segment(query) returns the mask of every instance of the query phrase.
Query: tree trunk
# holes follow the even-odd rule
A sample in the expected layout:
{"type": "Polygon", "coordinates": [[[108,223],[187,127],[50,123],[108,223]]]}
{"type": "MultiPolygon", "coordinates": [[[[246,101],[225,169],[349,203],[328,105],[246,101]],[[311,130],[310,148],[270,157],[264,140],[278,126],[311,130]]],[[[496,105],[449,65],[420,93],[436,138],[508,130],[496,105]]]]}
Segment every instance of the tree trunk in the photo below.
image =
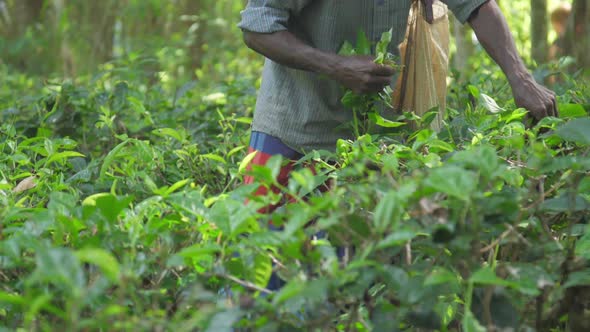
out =
{"type": "Polygon", "coordinates": [[[201,2],[197,1],[185,0],[184,3],[182,15],[188,15],[193,17],[197,17],[197,21],[189,20],[184,24],[185,30],[191,40],[188,52],[189,60],[189,65],[191,72],[200,67],[202,58],[202,46],[205,32],[207,28],[207,21],[198,15],[202,13],[201,8],[201,2]]]}
{"type": "Polygon", "coordinates": [[[36,23],[40,23],[44,0],[17,0],[13,1],[1,1],[1,11],[2,11],[0,19],[3,23],[2,35],[10,39],[16,39],[23,35],[30,26],[36,23]]]}
{"type": "Polygon", "coordinates": [[[547,62],[549,46],[548,43],[548,21],[547,0],[531,0],[531,29],[532,39],[531,37],[532,48],[531,52],[533,60],[538,64],[542,64],[547,62]]]}
{"type": "Polygon", "coordinates": [[[110,1],[104,0],[102,1],[96,1],[88,2],[87,6],[87,16],[90,20],[89,32],[87,31],[89,39],[92,43],[92,52],[93,56],[97,62],[96,64],[100,64],[112,59],[113,53],[114,30],[118,12],[118,1],[110,1]]]}
{"type": "Polygon", "coordinates": [[[586,69],[590,67],[590,38],[587,36],[590,36],[590,0],[574,0],[572,8],[572,13],[566,34],[566,38],[565,53],[576,58],[577,62],[577,67],[586,69]]]}
{"type": "Polygon", "coordinates": [[[40,21],[43,4],[44,0],[21,0],[16,2],[15,7],[15,14],[14,20],[12,23],[16,30],[16,36],[20,36],[25,33],[28,28],[33,24],[37,23],[40,21]]]}

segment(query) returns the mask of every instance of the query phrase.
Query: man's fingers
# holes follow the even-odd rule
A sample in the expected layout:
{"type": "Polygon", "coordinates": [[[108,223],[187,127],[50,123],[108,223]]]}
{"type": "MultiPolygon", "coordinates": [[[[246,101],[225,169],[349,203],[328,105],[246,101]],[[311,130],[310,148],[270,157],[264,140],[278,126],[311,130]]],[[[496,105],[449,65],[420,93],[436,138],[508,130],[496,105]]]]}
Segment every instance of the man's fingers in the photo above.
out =
{"type": "Polygon", "coordinates": [[[372,74],[379,76],[383,76],[390,77],[394,75],[395,74],[395,70],[392,68],[388,66],[380,65],[377,64],[372,68],[371,73],[372,74]]]}
{"type": "Polygon", "coordinates": [[[392,77],[390,76],[374,76],[370,78],[369,83],[369,84],[373,84],[380,85],[383,87],[392,83],[392,77]]]}
{"type": "Polygon", "coordinates": [[[549,116],[554,117],[555,115],[554,109],[554,105],[552,101],[553,100],[549,100],[546,105],[546,110],[547,116],[549,116]]]}
{"type": "Polygon", "coordinates": [[[536,120],[540,120],[548,116],[547,108],[545,106],[541,105],[538,106],[541,106],[536,109],[531,109],[530,111],[536,120]]]}
{"type": "Polygon", "coordinates": [[[392,81],[392,77],[380,76],[375,76],[370,79],[367,85],[368,87],[369,92],[381,92],[386,86],[390,85],[392,81]]]}
{"type": "Polygon", "coordinates": [[[551,100],[553,105],[553,113],[555,117],[559,117],[560,116],[559,111],[556,100],[555,96],[552,96],[551,100]]]}

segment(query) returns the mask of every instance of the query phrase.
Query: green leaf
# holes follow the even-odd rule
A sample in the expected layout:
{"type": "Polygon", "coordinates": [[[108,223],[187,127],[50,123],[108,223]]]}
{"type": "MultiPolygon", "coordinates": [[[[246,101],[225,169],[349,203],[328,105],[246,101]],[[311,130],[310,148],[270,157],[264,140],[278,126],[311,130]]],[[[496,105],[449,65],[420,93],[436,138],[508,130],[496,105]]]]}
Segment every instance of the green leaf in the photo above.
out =
{"type": "Polygon", "coordinates": [[[511,284],[510,286],[523,294],[530,296],[536,296],[540,294],[540,290],[549,285],[554,285],[555,283],[552,276],[540,266],[536,264],[516,263],[512,263],[508,269],[509,273],[508,280],[511,284]]]}
{"type": "Polygon", "coordinates": [[[107,171],[111,165],[113,163],[120,157],[119,154],[123,149],[124,147],[134,141],[131,139],[127,139],[119,144],[108,153],[104,160],[100,170],[100,176],[101,180],[105,176],[107,171]]]}
{"type": "Polygon", "coordinates": [[[436,331],[440,330],[442,320],[438,313],[431,309],[429,310],[425,310],[413,310],[409,312],[407,316],[407,320],[414,328],[419,329],[424,329],[430,331],[436,331]]]}
{"type": "Polygon", "coordinates": [[[441,268],[437,268],[426,277],[424,284],[426,286],[433,286],[437,285],[446,284],[459,285],[459,281],[457,273],[454,273],[443,267],[439,267],[441,268]]]}
{"type": "Polygon", "coordinates": [[[356,108],[363,107],[365,102],[364,96],[359,94],[354,93],[353,91],[349,90],[344,95],[341,100],[342,104],[346,107],[351,109],[356,108]]]}
{"type": "Polygon", "coordinates": [[[305,284],[296,280],[294,280],[289,282],[277,293],[273,299],[273,304],[277,305],[283,303],[288,300],[301,294],[305,287],[305,284]]]}
{"type": "Polygon", "coordinates": [[[383,301],[383,303],[378,304],[374,309],[372,317],[373,331],[398,331],[399,323],[391,313],[396,311],[397,307],[390,303],[383,301]]]}
{"type": "Polygon", "coordinates": [[[46,162],[45,165],[47,166],[54,162],[62,161],[68,159],[68,158],[79,157],[85,157],[84,155],[78,152],[72,151],[64,151],[62,152],[53,154],[46,162]]]}
{"type": "Polygon", "coordinates": [[[518,331],[519,322],[522,321],[519,315],[519,310],[514,306],[512,297],[508,295],[506,290],[502,289],[495,289],[490,298],[487,298],[485,288],[476,288],[473,293],[473,298],[470,310],[479,321],[485,321],[486,313],[485,315],[486,307],[485,302],[489,301],[487,309],[491,319],[491,323],[495,325],[500,331],[518,331]]]}
{"type": "Polygon", "coordinates": [[[87,248],[78,250],[75,254],[81,262],[93,264],[99,267],[105,276],[109,279],[114,283],[118,283],[120,272],[120,267],[118,262],[112,254],[102,249],[94,248],[87,248]]]}
{"type": "Polygon", "coordinates": [[[398,197],[397,191],[390,191],[381,199],[375,210],[374,217],[374,223],[376,227],[379,232],[385,231],[389,227],[395,227],[395,226],[399,220],[399,218],[401,211],[400,203],[398,197]]]}
{"type": "Polygon", "coordinates": [[[257,254],[254,260],[254,282],[257,286],[264,287],[267,285],[272,273],[272,264],[271,259],[268,255],[262,254],[257,254]]]}
{"type": "Polygon", "coordinates": [[[159,128],[152,131],[153,134],[163,137],[171,137],[175,139],[180,142],[184,142],[185,140],[182,134],[178,131],[174,129],[170,128],[159,128]]]}
{"type": "Polygon", "coordinates": [[[385,59],[386,55],[387,55],[389,46],[392,40],[393,34],[393,29],[390,29],[382,34],[380,41],[378,42],[376,47],[376,51],[375,51],[378,59],[376,62],[380,64],[382,64],[385,59]]]}
{"type": "Polygon", "coordinates": [[[590,286],[590,269],[585,269],[587,270],[573,272],[569,276],[566,283],[562,287],[567,288],[579,286],[590,286]]]}
{"type": "Polygon", "coordinates": [[[512,282],[499,278],[493,270],[489,267],[483,267],[477,271],[470,277],[469,281],[474,284],[491,285],[511,287],[515,285],[512,282]]]}
{"type": "Polygon", "coordinates": [[[467,89],[472,96],[476,98],[479,98],[481,93],[480,94],[480,90],[475,86],[473,85],[469,85],[468,84],[467,89]]]}
{"type": "Polygon", "coordinates": [[[512,112],[507,116],[503,117],[502,118],[505,123],[510,123],[514,121],[520,121],[525,117],[528,112],[526,109],[522,108],[518,108],[512,112]]]}
{"type": "Polygon", "coordinates": [[[357,54],[353,46],[350,42],[346,41],[345,41],[342,46],[339,52],[338,53],[339,55],[350,56],[357,54]]]}
{"type": "Polygon", "coordinates": [[[383,117],[376,112],[371,112],[369,113],[368,114],[369,118],[372,122],[381,127],[390,128],[395,128],[400,127],[406,125],[406,123],[404,122],[399,122],[391,121],[383,117]]]}
{"type": "Polygon", "coordinates": [[[475,191],[477,184],[477,176],[472,172],[456,166],[450,165],[434,169],[426,180],[426,184],[437,192],[441,192],[462,200],[465,201],[469,201],[473,192],[475,191]]]}
{"type": "Polygon", "coordinates": [[[184,179],[186,180],[182,180],[175,183],[166,190],[164,196],[167,196],[173,193],[179,189],[183,187],[188,184],[190,180],[188,179],[184,179]]]}
{"type": "Polygon", "coordinates": [[[25,300],[21,295],[17,294],[9,293],[2,291],[0,291],[0,303],[20,306],[26,304],[25,300]]]}
{"type": "Polygon", "coordinates": [[[377,245],[377,249],[383,249],[403,245],[412,239],[417,235],[415,232],[407,230],[401,230],[388,235],[385,239],[381,240],[377,245]]]}
{"type": "Polygon", "coordinates": [[[585,259],[590,260],[590,226],[587,226],[585,235],[584,235],[576,242],[575,253],[576,255],[584,258],[585,259]]]}
{"type": "Polygon", "coordinates": [[[438,139],[434,139],[428,142],[428,146],[430,147],[430,151],[434,151],[451,152],[455,151],[455,147],[452,145],[444,141],[438,139]]]}
{"type": "Polygon", "coordinates": [[[304,302],[321,303],[326,301],[329,283],[327,279],[315,279],[305,282],[305,283],[298,280],[294,280],[288,283],[278,293],[273,300],[273,304],[277,305],[288,301],[293,304],[303,304],[304,302]]]}
{"type": "Polygon", "coordinates": [[[205,330],[205,332],[231,332],[235,331],[233,325],[239,320],[243,313],[239,308],[234,308],[225,311],[219,312],[213,316],[205,330]]]}
{"type": "Polygon", "coordinates": [[[119,215],[124,209],[129,207],[130,203],[133,201],[133,197],[128,196],[118,197],[113,195],[109,193],[100,193],[88,197],[84,200],[82,204],[86,206],[96,206],[107,220],[110,222],[115,222],[119,216],[119,215]]]}
{"type": "Polygon", "coordinates": [[[356,49],[356,54],[363,55],[371,55],[371,44],[364,31],[363,30],[359,30],[357,34],[356,49]]]}
{"type": "Polygon", "coordinates": [[[465,309],[466,311],[463,318],[462,323],[463,331],[466,332],[485,332],[487,331],[479,322],[474,316],[472,312],[468,309],[465,309]]]}
{"type": "Polygon", "coordinates": [[[584,105],[576,104],[567,104],[563,103],[565,104],[559,104],[559,114],[561,118],[576,118],[585,117],[588,115],[586,111],[583,106],[584,105]]]}
{"type": "Polygon", "coordinates": [[[259,152],[255,151],[252,151],[254,152],[249,153],[241,162],[238,169],[238,173],[242,174],[244,170],[248,167],[257,154],[259,152]]]}
{"type": "Polygon", "coordinates": [[[222,248],[218,245],[214,243],[207,244],[196,244],[192,246],[183,249],[176,254],[184,258],[198,258],[204,256],[210,256],[217,253],[221,252],[222,248]]]}
{"type": "Polygon", "coordinates": [[[278,179],[278,177],[281,171],[284,164],[283,161],[283,156],[279,154],[280,155],[274,155],[265,163],[265,167],[266,167],[271,171],[271,175],[273,179],[278,179]]]}
{"type": "Polygon", "coordinates": [[[556,134],[560,137],[566,141],[577,143],[583,145],[590,145],[590,118],[586,117],[584,118],[576,118],[561,126],[557,129],[556,134]]]}
{"type": "Polygon", "coordinates": [[[590,203],[581,195],[577,195],[571,198],[569,194],[563,194],[561,196],[547,200],[541,204],[540,208],[544,211],[559,212],[569,212],[567,211],[576,212],[590,210],[590,203]]]}
{"type": "Polygon", "coordinates": [[[223,164],[225,164],[227,163],[226,160],[222,157],[216,154],[212,153],[207,153],[209,154],[204,154],[200,156],[203,158],[204,158],[219,162],[223,164]]]}
{"type": "Polygon", "coordinates": [[[72,250],[63,248],[44,248],[36,252],[36,265],[35,270],[27,281],[33,284],[42,283],[48,283],[54,285],[63,291],[67,292],[70,296],[77,297],[81,295],[86,284],[82,267],[80,261],[72,250]]]}

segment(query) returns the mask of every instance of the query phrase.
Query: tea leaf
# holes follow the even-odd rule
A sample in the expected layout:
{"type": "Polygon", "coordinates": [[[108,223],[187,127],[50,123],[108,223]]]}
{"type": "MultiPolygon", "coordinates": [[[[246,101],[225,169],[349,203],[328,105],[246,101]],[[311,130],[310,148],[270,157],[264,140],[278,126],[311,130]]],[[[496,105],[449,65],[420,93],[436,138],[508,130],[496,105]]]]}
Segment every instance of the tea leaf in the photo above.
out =
{"type": "Polygon", "coordinates": [[[69,158],[78,157],[86,157],[82,154],[74,151],[66,151],[62,152],[51,155],[44,165],[48,166],[53,163],[56,162],[65,160],[69,158]]]}
{"type": "Polygon", "coordinates": [[[558,136],[567,141],[573,142],[584,145],[590,145],[590,118],[586,117],[584,118],[577,118],[570,121],[559,127],[556,132],[558,136]]]}
{"type": "Polygon", "coordinates": [[[112,254],[102,249],[94,248],[87,248],[76,251],[76,255],[81,262],[93,264],[99,267],[104,274],[110,281],[114,283],[118,283],[119,279],[120,271],[120,267],[118,262],[112,254]]]}
{"type": "Polygon", "coordinates": [[[467,308],[462,321],[462,323],[463,331],[468,332],[486,332],[487,330],[488,329],[484,328],[474,316],[472,312],[468,309],[467,308]]]}

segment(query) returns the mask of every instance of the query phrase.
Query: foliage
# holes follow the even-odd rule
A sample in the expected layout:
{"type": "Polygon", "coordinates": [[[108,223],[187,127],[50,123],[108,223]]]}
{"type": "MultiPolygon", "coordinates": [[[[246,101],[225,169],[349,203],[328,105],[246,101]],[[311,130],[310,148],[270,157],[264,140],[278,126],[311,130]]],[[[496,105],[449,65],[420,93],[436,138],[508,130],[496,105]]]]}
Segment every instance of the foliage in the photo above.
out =
{"type": "MultiPolygon", "coordinates": [[[[560,88],[561,119],[547,119],[528,129],[521,121],[527,112],[515,108],[504,87],[483,84],[453,84],[446,129],[438,134],[427,129],[410,132],[400,129],[386,135],[364,135],[355,141],[340,141],[336,153],[317,151],[304,157],[285,192],[296,200],[269,216],[257,214],[257,209],[281,198],[277,195],[257,199],[250,196],[255,186],[242,186],[248,120],[254,100],[255,75],[228,79],[208,89],[194,82],[176,88],[161,81],[147,87],[132,63],[73,81],[40,81],[4,69],[0,93],[2,116],[0,148],[0,279],[0,318],[5,329],[36,329],[181,330],[230,331],[232,326],[261,331],[305,330],[382,331],[425,329],[479,331],[485,326],[546,328],[583,327],[588,321],[589,253],[590,169],[588,125],[590,91],[587,81],[571,79],[560,88]],[[273,269],[288,283],[275,294],[264,288],[273,269]],[[322,195],[313,190],[328,179],[334,187],[322,195]],[[271,231],[265,226],[271,220],[283,230],[271,231]]],[[[276,159],[266,166],[251,171],[262,185],[272,185],[282,161],[276,159]]],[[[485,82],[485,77],[473,76],[469,82],[485,82]]]]}
{"type": "MultiPolygon", "coordinates": [[[[493,326],[501,330],[589,331],[590,285],[590,156],[590,86],[582,73],[561,77],[555,85],[562,117],[528,125],[525,111],[516,108],[501,73],[478,53],[472,60],[477,71],[451,80],[445,128],[438,134],[428,129],[414,131],[383,119],[389,133],[360,134],[356,141],[339,141],[336,152],[316,151],[301,158],[288,186],[280,189],[295,200],[268,216],[257,212],[259,208],[281,200],[281,196],[251,197],[258,184],[272,186],[282,161],[275,157],[267,167],[254,167],[251,171],[259,183],[249,186],[240,185],[247,166],[246,144],[261,62],[241,47],[238,33],[230,28],[240,3],[219,1],[200,17],[183,17],[189,24],[160,40],[141,41],[149,31],[134,31],[116,59],[73,79],[46,79],[0,64],[0,330],[72,330],[285,331],[417,331],[483,331],[493,326]],[[190,28],[195,21],[208,22],[200,63],[191,65],[190,28]],[[277,293],[265,289],[273,270],[287,283],[277,293]],[[332,190],[319,194],[317,186],[329,180],[332,190]],[[272,219],[275,231],[266,227],[272,219]]],[[[127,1],[124,14],[166,12],[160,19],[178,23],[176,9],[157,1],[127,1]]],[[[36,25],[13,46],[50,48],[52,39],[36,25]]],[[[360,113],[373,109],[377,96],[353,100],[360,113]]],[[[562,68],[555,64],[540,68],[535,74],[541,80],[562,68]]],[[[409,113],[395,117],[400,124],[407,120],[428,124],[430,114],[420,119],[409,113]]],[[[515,1],[511,25],[522,18],[523,1],[515,1]]],[[[521,50],[526,46],[528,30],[516,29],[521,50]]],[[[59,33],[73,33],[76,26],[64,18],[59,33]]],[[[32,52],[30,63],[41,65],[38,55],[32,52]]],[[[72,35],[70,47],[83,49],[72,35]]]]}
{"type": "Polygon", "coordinates": [[[158,80],[163,75],[167,81],[197,79],[220,81],[226,75],[235,75],[235,68],[222,68],[221,63],[230,63],[237,55],[245,61],[255,61],[252,54],[241,48],[240,30],[235,28],[239,20],[239,12],[244,5],[244,1],[180,0],[106,0],[97,2],[50,0],[0,0],[0,63],[22,71],[47,77],[61,76],[72,77],[98,72],[107,62],[106,70],[113,67],[107,64],[115,61],[117,68],[125,67],[132,61],[149,80],[158,80]]]}

